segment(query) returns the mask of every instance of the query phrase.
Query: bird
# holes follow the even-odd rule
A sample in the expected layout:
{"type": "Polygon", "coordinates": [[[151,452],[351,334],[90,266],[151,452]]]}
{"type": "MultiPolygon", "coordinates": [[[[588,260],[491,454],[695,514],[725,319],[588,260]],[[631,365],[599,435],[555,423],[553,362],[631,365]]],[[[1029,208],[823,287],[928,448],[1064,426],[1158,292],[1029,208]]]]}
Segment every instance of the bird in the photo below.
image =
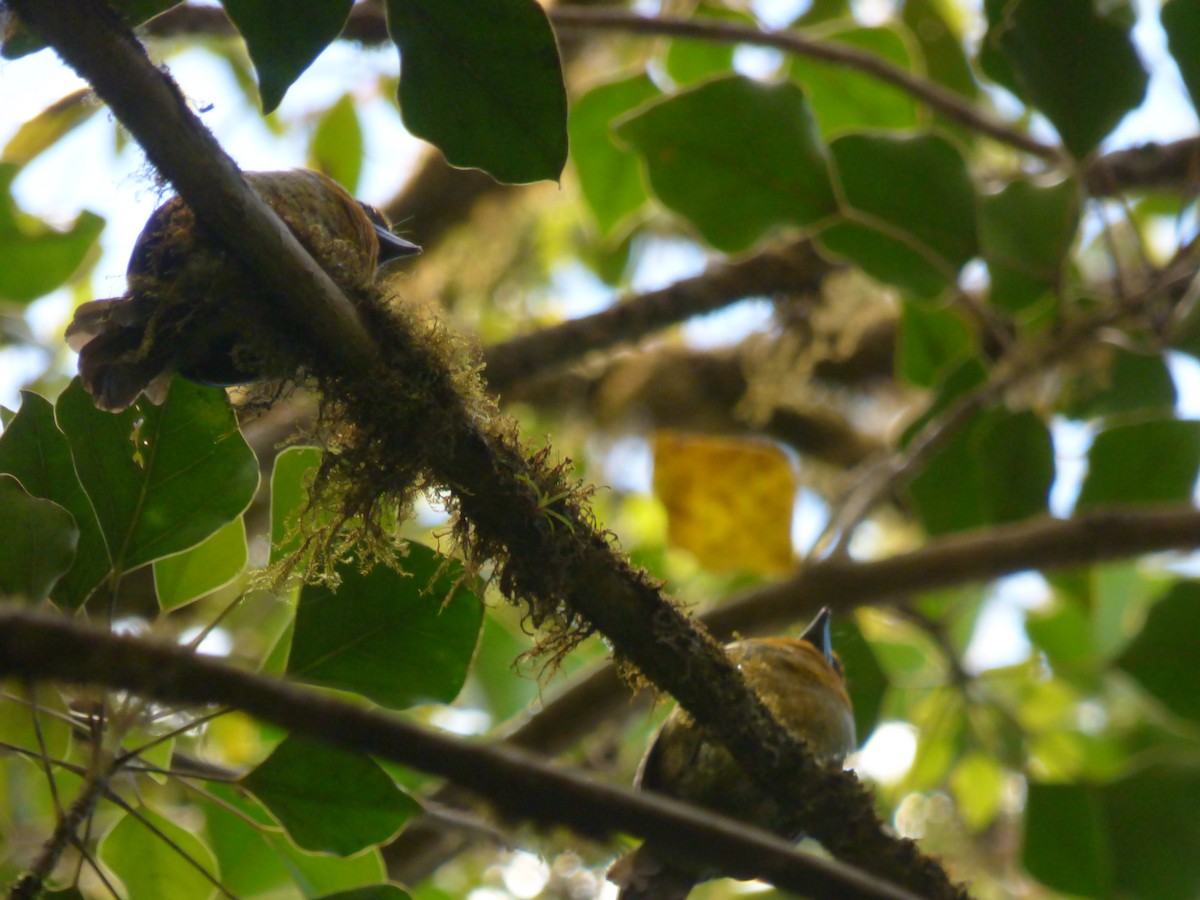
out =
{"type": "MultiPolygon", "coordinates": [[[[136,241],[127,268],[127,290],[122,296],[86,302],[77,308],[65,334],[68,345],[79,353],[80,380],[98,408],[120,413],[144,394],[153,402],[161,402],[173,373],[201,384],[225,387],[286,376],[298,366],[263,337],[252,307],[242,301],[263,290],[236,257],[198,226],[190,208],[176,195],[154,210],[136,241]]],[[[371,285],[381,264],[419,253],[420,247],[392,233],[381,211],[355,199],[332,178],[310,169],[243,173],[248,185],[276,212],[310,254],[345,292],[353,292],[371,285]]]]}
{"type": "MultiPolygon", "coordinates": [[[[832,650],[829,609],[823,608],[799,639],[779,636],[738,640],[725,646],[726,654],[770,710],[793,736],[805,743],[820,764],[839,763],[856,748],[855,721],[840,662],[832,650]]],[[[635,783],[640,789],[659,793],[755,824],[797,841],[802,835],[788,830],[786,811],[745,774],[725,748],[709,740],[686,713],[677,708],[664,721],[639,767],[635,783]]],[[[616,861],[609,871],[609,879],[620,886],[618,900],[684,900],[695,884],[713,875],[679,867],[659,857],[649,842],[616,861]]]]}

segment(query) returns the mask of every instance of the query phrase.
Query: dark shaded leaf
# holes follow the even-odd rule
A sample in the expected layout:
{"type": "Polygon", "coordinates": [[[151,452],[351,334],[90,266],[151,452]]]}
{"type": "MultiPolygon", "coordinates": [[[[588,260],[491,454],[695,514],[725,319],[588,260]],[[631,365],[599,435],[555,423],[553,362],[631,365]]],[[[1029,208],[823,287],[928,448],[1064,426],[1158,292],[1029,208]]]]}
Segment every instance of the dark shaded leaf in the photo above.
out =
{"type": "Polygon", "coordinates": [[[258,463],[241,435],[226,394],[219,389],[200,387],[177,377],[163,406],[157,407],[143,399],[138,405],[118,415],[97,410],[77,380],[58,398],[57,419],[69,442],[79,478],[93,504],[116,569],[126,571],[197,545],[246,509],[258,485],[258,463]]]}
{"type": "Polygon", "coordinates": [[[289,737],[274,750],[270,756],[242,779],[241,784],[253,793],[278,819],[298,846],[307,850],[333,853],[346,856],[388,840],[410,818],[420,812],[421,806],[397,786],[387,774],[368,756],[345,751],[319,741],[298,737],[289,737]]]}
{"type": "Polygon", "coordinates": [[[961,266],[977,253],[975,198],[974,189],[961,154],[949,141],[935,135],[900,136],[853,134],[840,137],[829,145],[842,191],[845,221],[820,233],[820,241],[830,250],[852,260],[873,276],[926,297],[936,296],[954,281],[961,266]]]}
{"type": "Polygon", "coordinates": [[[386,7],[389,33],[401,52],[400,108],[405,125],[413,134],[437,145],[452,166],[481,168],[502,182],[519,183],[558,179],[567,158],[567,102],[556,42],[543,9],[533,0],[388,0],[386,7]]]}
{"type": "Polygon", "coordinates": [[[1184,581],[1175,585],[1168,594],[1153,606],[1141,631],[1116,661],[1117,666],[1130,674],[1152,695],[1175,714],[1196,721],[1200,721],[1200,693],[1195,689],[1200,680],[1200,659],[1195,652],[1196,638],[1200,631],[1200,582],[1184,581]]]}
{"type": "Polygon", "coordinates": [[[228,15],[244,38],[258,76],[260,97],[264,114],[275,111],[288,88],[331,42],[340,34],[353,4],[353,0],[223,0],[223,5],[228,15]]]}
{"type": "Polygon", "coordinates": [[[1149,80],[1130,39],[1131,11],[1127,3],[1118,4],[1113,14],[1101,15],[1092,0],[987,0],[989,27],[984,44],[991,51],[1001,53],[1009,68],[1007,73],[993,64],[988,72],[1046,114],[1061,136],[1068,150],[1078,159],[1086,157],[1129,111],[1141,104],[1149,80]]]}
{"type": "Polygon", "coordinates": [[[1108,428],[1097,435],[1088,454],[1088,469],[1076,505],[1077,511],[1099,506],[1117,504],[1182,502],[1190,498],[1200,464],[1200,422],[1169,419],[1158,419],[1108,428]]]}
{"type": "Polygon", "coordinates": [[[905,301],[902,307],[897,364],[902,377],[911,384],[920,387],[932,387],[941,379],[951,365],[955,365],[974,352],[976,343],[969,325],[957,311],[951,308],[932,308],[910,301],[905,301]]]}
{"type": "Polygon", "coordinates": [[[990,300],[996,307],[1016,315],[1037,303],[1046,293],[1058,291],[1066,256],[1074,240],[1079,222],[1080,197],[1078,185],[1069,179],[1052,186],[1042,187],[1028,180],[1009,182],[999,193],[981,196],[979,206],[979,237],[981,252],[990,270],[992,285],[990,300]]]}
{"type": "Polygon", "coordinates": [[[0,437],[0,471],[13,474],[31,495],[53,501],[69,512],[79,533],[74,562],[70,569],[55,585],[50,594],[52,600],[64,608],[73,609],[83,603],[111,567],[108,551],[91,503],[77,477],[68,442],[55,423],[53,406],[43,396],[24,391],[20,410],[0,437]]]}
{"type": "Polygon", "coordinates": [[[1195,0],[1169,0],[1162,5],[1160,13],[1162,25],[1166,33],[1170,51],[1180,71],[1194,107],[1200,104],[1200,3],[1195,0]]]}
{"type": "Polygon", "coordinates": [[[3,512],[3,532],[0,538],[0,594],[8,598],[19,598],[33,603],[48,598],[53,586],[72,565],[79,534],[68,511],[52,501],[31,497],[13,475],[0,474],[0,508],[3,512]]]}
{"type": "Polygon", "coordinates": [[[482,602],[465,579],[461,566],[424,546],[409,542],[403,574],[381,564],[363,574],[354,563],[337,567],[341,583],[336,593],[324,585],[308,584],[301,591],[287,673],[307,682],[359,693],[387,707],[403,708],[422,702],[451,702],[461,688],[476,645],[483,614],[482,602]]]}

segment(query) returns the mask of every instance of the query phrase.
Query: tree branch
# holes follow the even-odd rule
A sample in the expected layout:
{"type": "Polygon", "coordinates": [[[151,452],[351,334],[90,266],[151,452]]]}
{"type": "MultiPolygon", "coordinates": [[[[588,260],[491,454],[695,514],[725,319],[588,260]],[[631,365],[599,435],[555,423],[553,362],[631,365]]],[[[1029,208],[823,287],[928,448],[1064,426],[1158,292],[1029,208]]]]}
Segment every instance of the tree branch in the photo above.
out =
{"type": "MultiPolygon", "coordinates": [[[[1152,553],[1200,548],[1200,508],[1182,506],[1148,509],[1136,508],[1099,510],[1065,520],[1044,518],[940,538],[914,551],[871,562],[833,559],[808,564],[787,579],[740,595],[700,617],[718,639],[730,639],[735,633],[749,635],[776,633],[808,618],[822,606],[848,611],[856,607],[902,601],[910,595],[999,578],[1023,571],[1048,571],[1124,559],[1152,553]]],[[[628,704],[629,693],[612,664],[603,664],[547,702],[542,709],[512,727],[504,740],[549,756],[564,752],[628,704]]],[[[426,827],[418,819],[387,849],[389,867],[395,877],[416,881],[426,877],[462,846],[458,843],[435,844],[436,823],[426,827]]],[[[432,795],[441,802],[454,802],[454,789],[443,787],[432,795]]]]}
{"type": "Polygon", "coordinates": [[[702,273],[662,288],[619,301],[601,312],[535,331],[489,347],[485,353],[488,383],[501,395],[516,382],[581,358],[588,353],[635,341],[654,331],[750,297],[805,293],[819,290],[821,280],[835,267],[823,259],[808,240],[799,240],[740,260],[714,264],[702,273]]]}
{"type": "Polygon", "coordinates": [[[1152,142],[1110,153],[1096,159],[1087,169],[1085,180],[1088,193],[1095,197],[1109,197],[1130,189],[1151,189],[1170,190],[1193,195],[1200,189],[1200,136],[1163,144],[1152,142]]]}
{"type": "Polygon", "coordinates": [[[501,814],[540,824],[562,824],[592,839],[620,832],[641,836],[669,848],[674,858],[709,867],[716,865],[738,877],[762,877],[785,889],[820,897],[915,900],[915,896],[839,863],[805,854],[775,835],[665,797],[596,783],[573,771],[551,765],[513,747],[481,746],[340,700],[323,693],[246,671],[178,646],[95,630],[60,617],[9,607],[0,609],[0,676],[104,686],[176,705],[216,704],[236,708],[289,730],[452,780],[487,798],[501,814]]]}
{"type": "Polygon", "coordinates": [[[913,842],[890,837],[876,816],[872,801],[852,774],[825,772],[770,713],[711,638],[662,597],[656,585],[617,554],[569,492],[557,499],[562,477],[538,458],[528,459],[507,433],[490,430],[488,419],[458,392],[453,375],[433,349],[392,323],[386,366],[346,300],[269,210],[246,188],[233,164],[187,108],[177,88],[153,66],[121,20],[99,0],[12,0],[12,8],[96,88],[204,225],[277,293],[272,311],[280,322],[293,322],[319,351],[309,363],[318,375],[345,382],[347,415],[361,419],[364,434],[378,435],[374,458],[382,481],[411,464],[416,434],[388,423],[422,420],[441,443],[428,457],[434,478],[455,493],[476,553],[502,557],[499,582],[507,596],[604,632],[621,658],[631,661],[650,679],[671,693],[728,750],[753,779],[787,805],[796,829],[815,836],[834,854],[930,897],[963,897],[938,864],[918,852],[913,842]],[[568,527],[550,528],[545,498],[555,497],[553,511],[568,527]],[[417,391],[393,390],[396,384],[421,388],[417,391]]]}

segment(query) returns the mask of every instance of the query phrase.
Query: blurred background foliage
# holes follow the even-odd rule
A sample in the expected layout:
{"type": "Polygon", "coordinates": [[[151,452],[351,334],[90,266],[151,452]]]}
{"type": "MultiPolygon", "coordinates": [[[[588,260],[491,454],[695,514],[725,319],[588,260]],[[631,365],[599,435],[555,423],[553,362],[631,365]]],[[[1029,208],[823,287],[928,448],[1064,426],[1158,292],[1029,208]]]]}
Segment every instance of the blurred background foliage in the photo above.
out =
{"type": "MultiPolygon", "coordinates": [[[[599,491],[591,507],[628,554],[724,635],[802,627],[822,602],[832,605],[863,747],[850,762],[875,789],[881,816],[943,860],[975,897],[1196,897],[1200,892],[1199,588],[1195,578],[1200,519],[1191,519],[1200,459],[1196,217],[1200,146],[1190,98],[1200,97],[1200,2],[1094,3],[1088,0],[838,0],[639,4],[563,3],[546,15],[529,0],[280,2],[229,0],[218,6],[129,1],[118,3],[245,168],[317,167],[381,207],[426,253],[389,275],[404,302],[429,306],[482,346],[488,379],[533,445],[546,441],[599,491]],[[913,559],[900,584],[870,579],[871,563],[913,559]],[[647,25],[660,12],[697,28],[647,25]]],[[[594,638],[553,668],[525,655],[537,639],[483,577],[466,581],[437,554],[448,525],[436,495],[403,525],[406,574],[345,566],[343,588],[267,589],[254,574],[292,548],[316,450],[288,445],[315,410],[302,391],[265,412],[240,413],[223,392],[178,382],[164,407],[99,414],[78,388],[61,332],[75,304],[112,293],[140,221],[159,200],[134,146],[84,87],[5,127],[0,166],[0,340],[9,405],[0,442],[0,591],[98,617],[111,602],[113,628],[180,641],[481,739],[507,737],[624,785],[669,702],[628,701],[594,638]],[[98,209],[44,207],[54,179],[100,166],[98,209]]],[[[216,881],[235,896],[410,896],[424,900],[600,897],[613,848],[494,823],[450,786],[279,733],[235,713],[196,715],[116,700],[110,740],[136,753],[51,883],[69,896],[210,897],[216,881]]],[[[9,683],[0,708],[0,877],[10,884],[33,857],[88,770],[96,694],[9,683]]],[[[14,95],[51,55],[9,19],[0,87],[14,95]]],[[[696,897],[730,897],[760,888],[721,881],[698,887],[696,897]]]]}

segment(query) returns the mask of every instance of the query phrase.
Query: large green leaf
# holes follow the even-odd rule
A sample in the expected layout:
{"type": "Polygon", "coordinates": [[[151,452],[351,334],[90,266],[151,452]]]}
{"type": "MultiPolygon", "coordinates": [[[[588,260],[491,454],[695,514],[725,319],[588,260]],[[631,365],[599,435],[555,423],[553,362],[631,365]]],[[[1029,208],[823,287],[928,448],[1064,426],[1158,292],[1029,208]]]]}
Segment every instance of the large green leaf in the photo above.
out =
{"type": "Polygon", "coordinates": [[[21,408],[0,437],[0,471],[13,474],[31,495],[53,501],[69,512],[79,533],[74,562],[70,569],[55,585],[49,596],[58,604],[66,608],[76,608],[82,603],[110,569],[110,561],[105,541],[90,501],[78,479],[67,440],[54,422],[54,408],[44,397],[25,390],[22,394],[21,408]]]}
{"type": "Polygon", "coordinates": [[[740,76],[715,80],[653,104],[618,126],[618,136],[635,146],[644,157],[652,188],[663,203],[690,220],[713,247],[729,252],[745,249],[773,229],[785,225],[808,225],[836,211],[825,156],[803,91],[793,83],[764,84],[740,76]]]}
{"type": "Polygon", "coordinates": [[[104,226],[104,219],[89,212],[82,212],[66,232],[57,231],[19,210],[11,196],[11,183],[20,170],[16,164],[0,162],[0,299],[18,303],[26,303],[51,291],[65,283],[79,268],[91,250],[104,226]]]}
{"type": "Polygon", "coordinates": [[[135,811],[160,834],[154,834],[142,821],[127,813],[100,841],[98,856],[120,879],[131,897],[170,897],[182,900],[202,900],[212,895],[214,886],[210,878],[217,878],[216,861],[208,847],[190,832],[146,807],[140,807],[135,811]],[[208,879],[198,868],[209,874],[208,879]]]}
{"type": "Polygon", "coordinates": [[[322,451],[315,447],[292,446],[281,451],[276,457],[272,472],[270,502],[271,528],[271,563],[276,562],[299,548],[302,538],[298,531],[300,515],[308,504],[310,482],[322,457],[322,451]]]}
{"type": "Polygon", "coordinates": [[[947,373],[950,367],[959,363],[974,352],[976,343],[971,328],[959,311],[953,308],[941,307],[932,309],[914,301],[904,301],[902,306],[897,363],[899,372],[907,382],[919,387],[933,387],[947,373]]]}
{"type": "Polygon", "coordinates": [[[568,157],[566,93],[555,39],[543,9],[533,0],[387,0],[388,31],[402,54],[399,102],[404,123],[413,134],[437,145],[452,166],[481,168],[502,182],[519,183],[558,178],[568,157]]]}
{"type": "MultiPolygon", "coordinates": [[[[694,83],[715,76],[732,74],[735,44],[676,37],[668,43],[664,60],[665,70],[675,84],[680,86],[694,83]]],[[[745,26],[755,25],[755,19],[742,10],[729,7],[701,2],[691,12],[691,17],[701,20],[711,20],[714,25],[731,24],[745,26]]]]}
{"type": "Polygon", "coordinates": [[[960,151],[944,138],[929,134],[903,137],[871,134],[850,134],[834,140],[830,146],[841,191],[845,221],[823,231],[819,240],[833,252],[848,257],[873,276],[905,288],[921,296],[935,296],[953,282],[962,265],[977,254],[975,191],[960,151]]]}
{"type": "Polygon", "coordinates": [[[979,238],[982,254],[988,265],[992,282],[990,298],[994,305],[1009,313],[1020,313],[1037,303],[1046,293],[1058,290],[1066,257],[1077,231],[1081,200],[1078,186],[1073,180],[1065,180],[1056,185],[1042,186],[1021,178],[1009,183],[997,193],[981,196],[979,206],[979,238]]]}
{"type": "Polygon", "coordinates": [[[1190,498],[1200,464],[1200,422],[1169,419],[1156,419],[1108,428],[1097,435],[1088,454],[1088,470],[1076,504],[1076,510],[1114,504],[1139,504],[1181,502],[1190,498]]]}
{"type": "MultiPolygon", "coordinates": [[[[901,129],[918,125],[920,109],[912,95],[865,73],[834,63],[823,62],[809,57],[796,56],[791,60],[790,76],[804,86],[822,135],[827,137],[856,128],[901,129]]],[[[913,70],[915,52],[910,35],[905,34],[902,24],[886,27],[855,27],[827,34],[826,38],[832,42],[865,52],[888,62],[903,70],[913,70]]]]}
{"type": "Polygon", "coordinates": [[[97,410],[77,380],[58,398],[57,420],[69,443],[79,477],[93,505],[116,569],[125,571],[197,545],[244,511],[253,497],[259,480],[256,458],[243,439],[224,391],[202,387],[177,378],[161,408],[145,400],[119,415],[97,410]]]}
{"type": "Polygon", "coordinates": [[[1126,414],[1170,414],[1177,401],[1177,391],[1166,361],[1161,352],[1142,353],[1114,346],[1106,348],[1109,358],[1102,358],[1076,373],[1067,384],[1061,411],[1072,418],[1087,419],[1126,414]]]}
{"type": "Polygon", "coordinates": [[[1200,2],[1196,0],[1168,0],[1162,7],[1160,14],[1163,27],[1166,32],[1170,51],[1178,66],[1195,108],[1200,104],[1200,2]]]}
{"type": "Polygon", "coordinates": [[[989,51],[1002,55],[1009,72],[998,75],[1026,101],[1040,108],[1055,126],[1072,155],[1080,159],[1088,155],[1128,112],[1141,104],[1149,80],[1128,35],[1133,17],[1128,2],[1108,5],[1112,11],[1102,16],[1093,0],[987,0],[989,27],[984,44],[989,51]]]}
{"type": "Polygon", "coordinates": [[[1195,652],[1196,637],[1200,632],[1200,582],[1187,581],[1176,584],[1166,596],[1152,607],[1141,631],[1115,663],[1135,678],[1145,689],[1174,713],[1194,721],[1200,721],[1200,693],[1195,689],[1200,680],[1200,660],[1195,652]]]}
{"type": "Polygon", "coordinates": [[[592,211],[602,232],[609,233],[626,217],[641,207],[647,198],[636,155],[614,142],[613,121],[660,94],[646,74],[640,74],[596,86],[579,98],[572,106],[569,121],[571,154],[584,198],[592,211]]]}
{"type": "Polygon", "coordinates": [[[248,554],[245,525],[242,517],[238,516],[200,543],[182,553],[154,561],[154,578],[155,590],[161,609],[173,609],[214,591],[229,583],[240,574],[246,565],[248,554]]]}
{"type": "Polygon", "coordinates": [[[55,502],[30,496],[13,475],[0,474],[0,508],[3,512],[3,530],[0,536],[0,595],[36,602],[48,597],[54,585],[71,566],[80,534],[69,512],[55,502]]]}
{"type": "Polygon", "coordinates": [[[397,786],[387,774],[368,756],[335,748],[323,742],[290,736],[272,752],[271,756],[244,777],[241,781],[278,819],[298,846],[307,850],[349,855],[387,840],[410,818],[420,812],[421,806],[397,786]]]}
{"type": "Polygon", "coordinates": [[[258,76],[263,112],[270,113],[278,106],[288,88],[328,45],[340,34],[353,4],[353,0],[222,0],[226,12],[244,38],[258,76]]]}
{"type": "Polygon", "coordinates": [[[1055,475],[1053,444],[1046,424],[1032,412],[1012,413],[999,409],[982,412],[946,444],[909,483],[909,493],[916,505],[921,522],[932,535],[1017,520],[1045,512],[1050,489],[1055,475]]]}
{"type": "Polygon", "coordinates": [[[303,681],[359,693],[387,707],[402,708],[425,702],[451,702],[461,689],[476,645],[483,614],[483,605],[459,565],[421,544],[409,543],[401,572],[380,564],[363,574],[355,564],[342,564],[337,571],[341,582],[336,592],[324,584],[307,584],[301,591],[287,673],[303,681]]]}
{"type": "Polygon", "coordinates": [[[364,144],[362,131],[352,94],[346,93],[321,115],[310,141],[308,149],[308,166],[330,176],[353,194],[357,189],[363,163],[364,144]]]}
{"type": "Polygon", "coordinates": [[[1193,900],[1200,892],[1200,869],[1188,864],[1200,843],[1200,818],[1195,815],[1200,803],[1200,768],[1156,766],[1138,771],[1127,778],[1101,785],[1030,783],[1026,811],[1024,861],[1031,874],[1058,891],[1085,896],[1143,898],[1147,900],[1193,900]]]}

